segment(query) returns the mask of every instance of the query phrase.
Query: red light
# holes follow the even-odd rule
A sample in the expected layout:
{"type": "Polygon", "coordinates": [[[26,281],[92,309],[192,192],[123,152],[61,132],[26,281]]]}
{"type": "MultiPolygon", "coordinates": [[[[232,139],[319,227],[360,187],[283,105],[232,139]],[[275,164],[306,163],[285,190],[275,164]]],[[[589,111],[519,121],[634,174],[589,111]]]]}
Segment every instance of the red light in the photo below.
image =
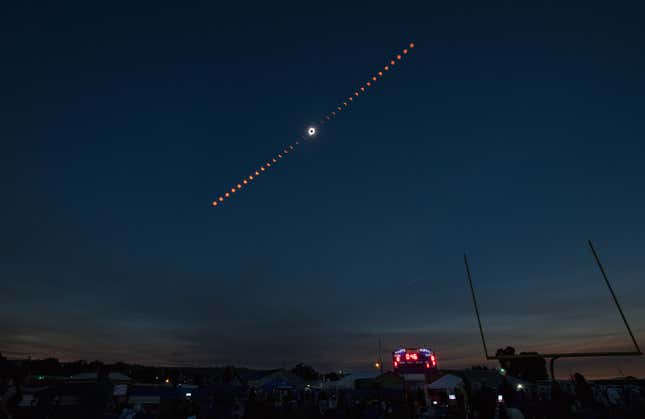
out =
{"type": "Polygon", "coordinates": [[[430,358],[433,366],[436,366],[436,358],[434,354],[432,354],[430,358]]]}
{"type": "Polygon", "coordinates": [[[398,367],[398,362],[396,361],[395,360],[394,365],[395,368],[398,367]]]}
{"type": "Polygon", "coordinates": [[[410,353],[406,353],[405,357],[407,361],[408,360],[413,361],[418,361],[419,359],[419,357],[417,353],[416,352],[412,352],[410,353]]]}
{"type": "Polygon", "coordinates": [[[395,360],[396,363],[400,362],[400,357],[401,359],[400,355],[396,355],[395,360]]]}
{"type": "Polygon", "coordinates": [[[425,365],[428,370],[430,368],[430,364],[427,362],[426,361],[425,365]]]}

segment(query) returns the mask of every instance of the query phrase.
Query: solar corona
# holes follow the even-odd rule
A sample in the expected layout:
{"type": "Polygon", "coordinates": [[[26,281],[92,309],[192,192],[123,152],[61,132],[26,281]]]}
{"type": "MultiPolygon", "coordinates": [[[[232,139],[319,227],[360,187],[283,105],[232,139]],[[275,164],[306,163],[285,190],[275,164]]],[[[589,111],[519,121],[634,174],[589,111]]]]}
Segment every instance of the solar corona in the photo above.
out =
{"type": "MultiPolygon", "coordinates": [[[[241,192],[244,185],[249,186],[262,175],[263,176],[272,168],[276,166],[278,162],[289,154],[289,150],[294,151],[301,144],[299,140],[285,146],[281,153],[277,153],[269,159],[265,160],[267,163],[260,164],[259,169],[251,172],[251,175],[244,176],[242,181],[237,181],[232,183],[233,187],[229,188],[227,192],[215,198],[211,203],[212,207],[218,207],[234,196],[237,192],[241,192]]],[[[330,122],[342,114],[348,111],[359,99],[370,91],[377,80],[385,76],[384,71],[379,71],[374,75],[369,76],[367,81],[353,89],[351,95],[333,107],[333,110],[323,115],[320,120],[320,126],[330,122]]],[[[411,42],[403,49],[392,58],[387,60],[385,66],[381,67],[385,72],[390,72],[397,61],[402,62],[412,49],[415,48],[415,44],[411,42]]],[[[319,127],[311,126],[306,129],[304,134],[300,139],[312,138],[317,135],[319,131],[319,127]]]]}

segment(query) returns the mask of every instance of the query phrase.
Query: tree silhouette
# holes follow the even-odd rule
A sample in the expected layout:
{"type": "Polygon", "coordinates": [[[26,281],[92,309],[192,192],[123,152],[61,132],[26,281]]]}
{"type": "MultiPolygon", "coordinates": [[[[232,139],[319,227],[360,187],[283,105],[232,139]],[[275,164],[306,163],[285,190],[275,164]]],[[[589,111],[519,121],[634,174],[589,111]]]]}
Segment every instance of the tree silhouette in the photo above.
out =
{"type": "MultiPolygon", "coordinates": [[[[546,366],[546,362],[537,352],[521,352],[522,357],[507,359],[499,359],[500,366],[506,370],[511,376],[525,380],[530,381],[546,380],[548,377],[546,366]]],[[[515,349],[508,345],[506,348],[501,348],[496,351],[496,356],[516,356],[515,349]]]]}
{"type": "Polygon", "coordinates": [[[291,372],[306,381],[312,381],[317,379],[321,376],[315,369],[310,366],[306,365],[302,363],[298,363],[291,371],[291,372]]]}

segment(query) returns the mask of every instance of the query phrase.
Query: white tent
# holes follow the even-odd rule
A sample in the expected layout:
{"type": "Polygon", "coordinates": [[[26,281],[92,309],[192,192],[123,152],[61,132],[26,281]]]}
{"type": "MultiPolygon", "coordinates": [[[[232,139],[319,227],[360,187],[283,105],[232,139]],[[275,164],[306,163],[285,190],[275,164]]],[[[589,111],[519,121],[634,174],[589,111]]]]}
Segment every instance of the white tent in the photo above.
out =
{"type": "Polygon", "coordinates": [[[375,370],[376,371],[361,371],[357,372],[349,373],[343,376],[340,380],[336,381],[328,381],[321,383],[321,387],[327,389],[355,389],[355,381],[361,379],[372,379],[378,377],[381,373],[375,370]]]}
{"type": "Polygon", "coordinates": [[[451,390],[463,382],[461,378],[455,375],[447,374],[431,383],[429,386],[430,389],[440,390],[441,389],[447,390],[451,390]]]}

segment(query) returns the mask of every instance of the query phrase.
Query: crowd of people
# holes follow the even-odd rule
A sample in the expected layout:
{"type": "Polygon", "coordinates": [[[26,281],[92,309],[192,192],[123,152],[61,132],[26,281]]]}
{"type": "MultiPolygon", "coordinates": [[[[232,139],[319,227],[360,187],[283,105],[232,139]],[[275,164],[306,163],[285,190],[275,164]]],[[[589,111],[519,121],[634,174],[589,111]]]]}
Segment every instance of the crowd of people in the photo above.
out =
{"type": "Polygon", "coordinates": [[[568,383],[553,382],[519,388],[507,379],[501,380],[501,385],[492,386],[484,382],[470,382],[466,380],[456,388],[450,398],[428,394],[422,386],[410,387],[392,393],[376,389],[372,391],[305,389],[258,389],[247,387],[238,392],[212,393],[199,393],[199,398],[183,397],[156,404],[131,404],[127,398],[113,398],[113,387],[105,375],[99,377],[96,383],[87,386],[79,396],[74,409],[64,408],[64,397],[54,389],[45,387],[27,398],[20,377],[0,378],[0,419],[21,419],[25,418],[44,419],[148,419],[157,418],[180,419],[290,419],[331,417],[335,418],[378,419],[454,418],[465,419],[640,419],[645,418],[645,389],[638,380],[631,385],[615,386],[589,384],[582,375],[576,373],[568,383]],[[27,409],[24,400],[31,400],[27,409]]]}
{"type": "Polygon", "coordinates": [[[504,379],[498,388],[492,388],[486,385],[471,384],[467,383],[456,390],[456,394],[459,416],[464,418],[491,419],[598,419],[645,419],[645,388],[641,385],[622,386],[624,387],[591,385],[581,374],[575,374],[572,378],[570,385],[565,388],[557,380],[541,386],[531,386],[519,388],[510,384],[510,380],[504,379]]]}

